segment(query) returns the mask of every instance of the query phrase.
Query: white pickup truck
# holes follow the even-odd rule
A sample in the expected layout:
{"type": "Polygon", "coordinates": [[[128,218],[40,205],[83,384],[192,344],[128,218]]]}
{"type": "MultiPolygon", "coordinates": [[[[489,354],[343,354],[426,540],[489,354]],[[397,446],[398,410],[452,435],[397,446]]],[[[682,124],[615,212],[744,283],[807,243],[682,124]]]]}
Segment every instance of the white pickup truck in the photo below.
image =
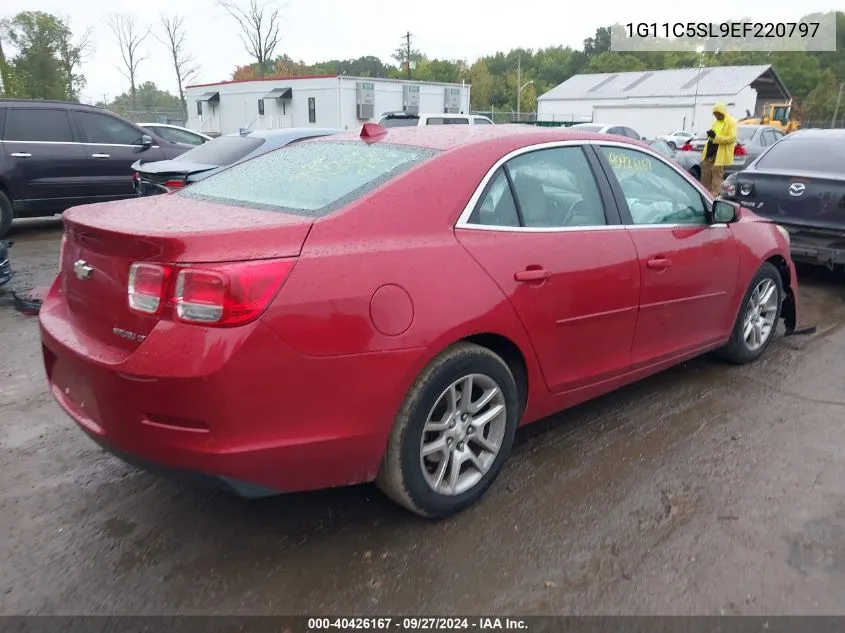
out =
{"type": "Polygon", "coordinates": [[[389,128],[391,127],[412,126],[441,125],[453,124],[484,125],[492,125],[493,121],[487,117],[479,115],[471,115],[446,113],[428,114],[411,114],[400,111],[398,112],[388,112],[383,114],[379,120],[379,125],[389,128]]]}

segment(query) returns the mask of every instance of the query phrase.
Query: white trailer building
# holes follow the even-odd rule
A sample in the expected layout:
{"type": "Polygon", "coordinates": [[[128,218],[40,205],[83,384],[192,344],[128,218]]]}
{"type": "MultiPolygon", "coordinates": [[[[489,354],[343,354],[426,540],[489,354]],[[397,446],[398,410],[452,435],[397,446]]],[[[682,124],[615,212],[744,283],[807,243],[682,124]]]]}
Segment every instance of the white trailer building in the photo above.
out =
{"type": "Polygon", "coordinates": [[[705,131],[712,121],[712,106],[717,103],[725,103],[731,114],[737,119],[759,112],[764,103],[790,102],[791,96],[770,65],[693,68],[597,74],[576,75],[538,98],[538,120],[567,123],[588,121],[629,126],[647,138],[680,130],[705,131]]]}
{"type": "Polygon", "coordinates": [[[242,128],[259,129],[272,129],[309,126],[325,128],[353,129],[367,122],[376,122],[384,112],[405,111],[411,113],[470,113],[470,85],[328,75],[320,76],[223,82],[188,86],[186,92],[188,115],[187,127],[211,135],[233,133],[242,128]]]}

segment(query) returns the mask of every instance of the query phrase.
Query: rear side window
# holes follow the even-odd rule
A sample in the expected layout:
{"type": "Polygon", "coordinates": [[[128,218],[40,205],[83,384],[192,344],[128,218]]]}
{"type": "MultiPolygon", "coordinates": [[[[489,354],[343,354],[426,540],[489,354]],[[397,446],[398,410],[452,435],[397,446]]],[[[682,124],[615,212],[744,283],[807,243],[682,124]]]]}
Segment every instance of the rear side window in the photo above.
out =
{"type": "Polygon", "coordinates": [[[431,117],[427,119],[426,125],[438,125],[461,124],[469,124],[469,120],[465,118],[449,117],[431,117]]]}
{"type": "Polygon", "coordinates": [[[737,140],[745,142],[752,140],[757,130],[758,129],[744,126],[737,126],[737,140]]]}
{"type": "Polygon", "coordinates": [[[483,118],[475,118],[473,122],[477,125],[487,125],[492,123],[488,120],[483,118]]]}
{"type": "Polygon", "coordinates": [[[802,171],[816,171],[841,175],[845,173],[845,133],[804,137],[788,137],[782,142],[774,144],[758,159],[757,168],[766,169],[802,171]]]}
{"type": "Polygon", "coordinates": [[[387,117],[389,118],[382,119],[379,124],[386,128],[409,126],[417,126],[420,120],[416,117],[387,117]]]}
{"type": "Polygon", "coordinates": [[[203,144],[204,139],[198,135],[191,133],[187,131],[174,128],[160,127],[151,127],[152,132],[171,142],[186,144],[197,146],[203,144]]]}
{"type": "Polygon", "coordinates": [[[8,109],[5,126],[4,141],[57,142],[74,142],[67,110],[57,109],[29,108],[25,109],[8,109]]]}
{"type": "Polygon", "coordinates": [[[435,155],[435,151],[422,148],[376,143],[330,141],[294,145],[270,152],[231,167],[197,183],[175,195],[251,208],[283,211],[311,217],[321,217],[349,203],[421,162],[435,155]]]}
{"type": "Polygon", "coordinates": [[[265,140],[259,137],[241,136],[222,136],[188,151],[180,155],[176,160],[184,162],[220,166],[229,165],[243,158],[263,145],[265,140]]]}

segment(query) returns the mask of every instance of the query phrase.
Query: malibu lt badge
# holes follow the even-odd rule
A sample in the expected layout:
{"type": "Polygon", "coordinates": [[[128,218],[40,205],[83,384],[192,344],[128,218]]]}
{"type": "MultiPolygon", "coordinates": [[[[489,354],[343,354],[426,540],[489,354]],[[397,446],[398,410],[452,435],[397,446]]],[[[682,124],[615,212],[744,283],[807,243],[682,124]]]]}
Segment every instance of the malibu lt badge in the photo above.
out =
{"type": "Polygon", "coordinates": [[[90,279],[93,273],[94,269],[90,266],[89,266],[85,260],[80,259],[73,263],[73,267],[74,273],[78,279],[83,280],[90,279]]]}

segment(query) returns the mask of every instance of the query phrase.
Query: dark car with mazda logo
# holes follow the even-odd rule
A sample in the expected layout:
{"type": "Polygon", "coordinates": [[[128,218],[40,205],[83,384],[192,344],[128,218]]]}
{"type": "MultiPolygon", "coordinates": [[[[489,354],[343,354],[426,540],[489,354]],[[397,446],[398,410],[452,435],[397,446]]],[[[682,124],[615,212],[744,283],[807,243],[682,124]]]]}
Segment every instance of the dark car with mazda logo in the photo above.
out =
{"type": "Polygon", "coordinates": [[[729,175],[723,185],[720,197],[738,202],[758,215],[771,219],[786,229],[791,236],[791,250],[794,260],[834,267],[845,263],[845,129],[808,129],[789,134],[767,149],[744,170],[729,175]]]}

